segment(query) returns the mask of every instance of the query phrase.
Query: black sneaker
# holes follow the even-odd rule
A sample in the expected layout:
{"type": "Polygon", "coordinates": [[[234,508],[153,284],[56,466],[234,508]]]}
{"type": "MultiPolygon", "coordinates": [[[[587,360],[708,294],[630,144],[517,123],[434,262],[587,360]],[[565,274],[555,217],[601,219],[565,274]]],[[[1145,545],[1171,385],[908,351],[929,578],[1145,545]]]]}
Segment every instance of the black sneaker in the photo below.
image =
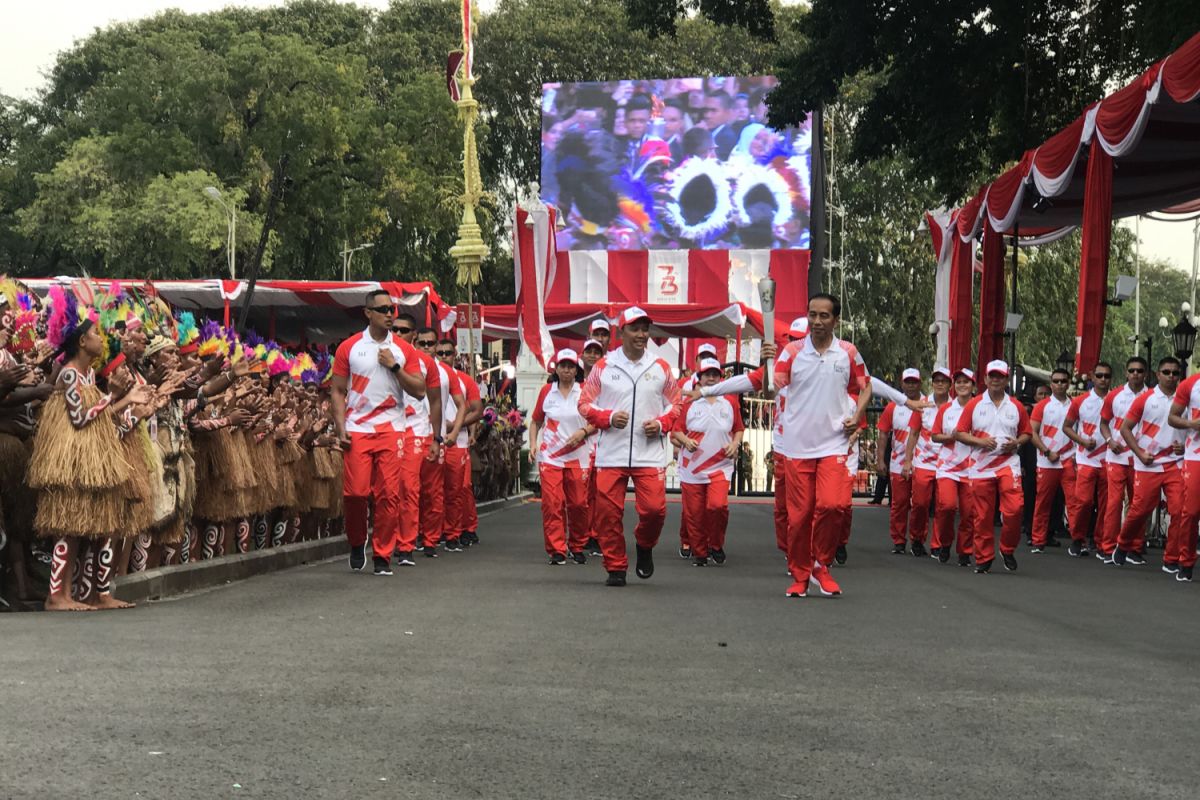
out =
{"type": "Polygon", "coordinates": [[[963,567],[967,567],[971,566],[971,554],[960,554],[958,558],[958,566],[963,567]]]}
{"type": "Polygon", "coordinates": [[[1193,567],[1180,567],[1175,576],[1175,580],[1181,582],[1192,582],[1193,578],[1193,567]]]}
{"type": "Polygon", "coordinates": [[[841,566],[846,564],[848,555],[845,545],[838,545],[838,546],[835,552],[834,560],[837,565],[841,566]]]}
{"type": "Polygon", "coordinates": [[[566,562],[566,556],[561,553],[555,553],[549,556],[548,563],[551,565],[564,565],[566,562]]]}
{"type": "Polygon", "coordinates": [[[472,546],[479,544],[481,542],[476,531],[466,531],[460,536],[460,540],[466,548],[472,546]]]}
{"type": "Polygon", "coordinates": [[[927,552],[923,542],[913,541],[911,545],[911,552],[914,557],[920,557],[925,556],[927,552]]]}
{"type": "Polygon", "coordinates": [[[447,552],[463,552],[463,548],[458,538],[453,539],[447,539],[444,546],[444,550],[447,552]]]}
{"type": "Polygon", "coordinates": [[[1126,563],[1133,565],[1144,565],[1147,563],[1144,554],[1136,551],[1131,551],[1126,554],[1126,563]]]}
{"type": "Polygon", "coordinates": [[[608,573],[608,577],[606,581],[606,586],[615,587],[622,587],[626,585],[626,572],[622,571],[613,571],[608,573]]]}
{"type": "Polygon", "coordinates": [[[692,558],[692,552],[690,548],[686,546],[682,545],[678,548],[678,553],[680,558],[686,560],[692,558]]]}
{"type": "Polygon", "coordinates": [[[721,565],[725,563],[726,559],[726,555],[723,549],[720,548],[710,551],[710,556],[716,564],[721,565]]]}
{"type": "Polygon", "coordinates": [[[898,543],[894,544],[892,553],[898,555],[902,555],[906,554],[906,547],[904,543],[898,543]]]}
{"type": "Polygon", "coordinates": [[[578,551],[570,554],[571,559],[577,564],[587,564],[587,555],[582,551],[578,551]]]}
{"type": "Polygon", "coordinates": [[[1070,557],[1079,558],[1085,556],[1087,551],[1086,548],[1080,540],[1073,540],[1068,548],[1068,554],[1070,557]]]}
{"type": "Polygon", "coordinates": [[[944,545],[939,549],[938,558],[939,562],[943,564],[948,563],[950,557],[951,549],[949,545],[944,545]]]}
{"type": "Polygon", "coordinates": [[[988,560],[988,561],[976,564],[974,571],[977,574],[985,574],[989,573],[994,560],[988,560]]]}
{"type": "Polygon", "coordinates": [[[1043,554],[1045,551],[1045,545],[1035,545],[1030,550],[1031,554],[1043,554]]]}
{"type": "Polygon", "coordinates": [[[436,545],[427,545],[422,548],[424,556],[428,558],[437,558],[438,554],[436,545]]]}
{"type": "Polygon", "coordinates": [[[1002,558],[1005,569],[1010,572],[1016,572],[1018,567],[1014,554],[1002,554],[1002,558]]]}
{"type": "Polygon", "coordinates": [[[351,570],[356,571],[362,571],[365,566],[366,556],[365,543],[357,546],[352,545],[350,550],[349,559],[349,565],[351,570]]]}
{"type": "Polygon", "coordinates": [[[1106,559],[1104,563],[1113,565],[1118,567],[1123,566],[1127,563],[1128,555],[1127,553],[1119,548],[1115,548],[1112,554],[1106,559]]]}
{"type": "Polygon", "coordinates": [[[401,551],[396,554],[396,561],[398,566],[415,566],[415,562],[413,559],[413,551],[401,551]]]}
{"type": "Polygon", "coordinates": [[[1051,548],[1057,548],[1061,547],[1061,542],[1056,538],[1051,537],[1046,541],[1045,546],[1051,548]]]}
{"type": "Polygon", "coordinates": [[[651,548],[644,548],[638,545],[636,548],[636,567],[635,571],[638,577],[642,579],[648,579],[654,574],[654,566],[651,548]]]}
{"type": "Polygon", "coordinates": [[[393,575],[389,559],[376,556],[373,558],[374,568],[374,574],[377,576],[389,576],[393,575]]]}
{"type": "Polygon", "coordinates": [[[708,565],[708,558],[701,556],[696,556],[693,560],[693,566],[698,567],[704,567],[708,565]]]}
{"type": "Polygon", "coordinates": [[[597,540],[594,538],[590,538],[585,545],[585,552],[591,556],[601,556],[602,552],[597,540]]]}
{"type": "Polygon", "coordinates": [[[1098,549],[1094,551],[1096,559],[1100,560],[1105,564],[1112,564],[1112,553],[1106,553],[1098,549]]]}
{"type": "Polygon", "coordinates": [[[1180,567],[1177,563],[1172,563],[1164,562],[1161,568],[1164,573],[1171,574],[1178,574],[1180,567]]]}

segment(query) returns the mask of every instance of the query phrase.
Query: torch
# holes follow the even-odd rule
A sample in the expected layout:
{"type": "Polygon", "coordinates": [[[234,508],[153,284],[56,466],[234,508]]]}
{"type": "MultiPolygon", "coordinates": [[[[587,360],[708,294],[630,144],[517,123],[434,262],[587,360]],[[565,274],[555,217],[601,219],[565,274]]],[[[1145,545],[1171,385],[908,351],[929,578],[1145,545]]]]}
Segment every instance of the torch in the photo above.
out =
{"type": "MultiPolygon", "coordinates": [[[[758,293],[760,298],[763,317],[763,336],[765,342],[774,342],[774,324],[775,294],[776,284],[774,280],[769,277],[764,277],[758,281],[758,293]]],[[[763,391],[770,391],[774,364],[774,358],[767,360],[764,371],[763,382],[763,391]]]]}

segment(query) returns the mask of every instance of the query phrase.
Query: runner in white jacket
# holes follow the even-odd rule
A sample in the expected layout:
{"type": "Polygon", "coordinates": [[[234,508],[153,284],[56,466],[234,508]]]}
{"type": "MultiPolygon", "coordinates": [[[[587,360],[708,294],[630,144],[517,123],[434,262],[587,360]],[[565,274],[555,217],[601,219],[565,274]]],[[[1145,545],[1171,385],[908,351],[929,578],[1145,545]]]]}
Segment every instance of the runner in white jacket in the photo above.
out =
{"type": "Polygon", "coordinates": [[[597,505],[595,526],[608,576],[607,586],[625,586],[628,563],[622,520],[626,490],[632,477],[639,521],[635,531],[638,577],[648,579],[653,573],[652,548],[657,544],[665,519],[665,467],[672,453],[667,437],[680,411],[680,390],[667,363],[646,353],[651,321],[645,311],[633,305],[621,314],[622,347],[609,353],[594,366],[583,387],[579,402],[580,415],[599,431],[596,448],[597,505]]]}

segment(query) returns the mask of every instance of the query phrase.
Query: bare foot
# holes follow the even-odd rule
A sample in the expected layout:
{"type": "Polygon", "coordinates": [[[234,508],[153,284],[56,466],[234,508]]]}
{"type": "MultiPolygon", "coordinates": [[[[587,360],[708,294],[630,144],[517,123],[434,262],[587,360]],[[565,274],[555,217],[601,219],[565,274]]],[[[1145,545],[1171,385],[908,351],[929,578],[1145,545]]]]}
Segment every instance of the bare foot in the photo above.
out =
{"type": "Polygon", "coordinates": [[[95,600],[94,608],[98,610],[127,609],[135,607],[135,604],[118,600],[110,594],[98,594],[95,600]]]}
{"type": "Polygon", "coordinates": [[[90,611],[94,610],[92,607],[74,600],[68,597],[49,595],[44,604],[44,610],[53,612],[62,611],[90,611]]]}

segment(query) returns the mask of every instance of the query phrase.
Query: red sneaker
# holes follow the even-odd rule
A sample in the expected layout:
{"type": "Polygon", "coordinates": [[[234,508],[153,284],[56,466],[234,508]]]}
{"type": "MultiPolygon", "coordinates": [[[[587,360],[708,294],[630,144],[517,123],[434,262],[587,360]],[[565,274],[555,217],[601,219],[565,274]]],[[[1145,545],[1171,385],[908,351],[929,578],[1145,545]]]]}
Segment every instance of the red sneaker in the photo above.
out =
{"type": "Polygon", "coordinates": [[[827,567],[821,566],[812,571],[809,581],[810,585],[818,590],[822,596],[831,597],[841,595],[840,587],[832,577],[827,567]]]}
{"type": "Polygon", "coordinates": [[[790,598],[803,598],[807,597],[807,584],[800,582],[795,582],[786,590],[786,596],[790,598]]]}

